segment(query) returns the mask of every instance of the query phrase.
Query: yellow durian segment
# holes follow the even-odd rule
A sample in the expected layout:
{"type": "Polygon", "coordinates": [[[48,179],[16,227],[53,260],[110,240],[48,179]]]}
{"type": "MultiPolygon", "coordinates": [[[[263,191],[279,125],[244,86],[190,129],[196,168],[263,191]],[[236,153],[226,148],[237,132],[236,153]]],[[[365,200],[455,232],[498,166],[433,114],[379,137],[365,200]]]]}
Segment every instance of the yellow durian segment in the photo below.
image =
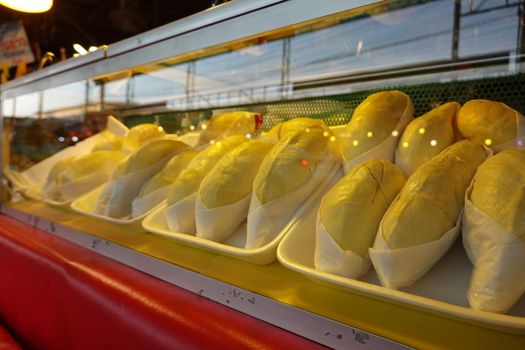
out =
{"type": "Polygon", "coordinates": [[[302,186],[310,177],[315,168],[329,146],[332,134],[327,127],[313,127],[306,131],[298,131],[289,134],[276,145],[264,159],[254,181],[254,192],[261,204],[267,203],[280,197],[302,186]]]}
{"type": "Polygon", "coordinates": [[[490,158],[480,166],[475,176],[471,196],[471,200],[476,207],[502,226],[507,231],[513,234],[525,243],[525,153],[514,149],[507,149],[490,158]]]}
{"type": "Polygon", "coordinates": [[[68,157],[56,163],[49,173],[47,183],[53,182],[58,185],[61,185],[87,175],[94,171],[104,169],[108,170],[108,172],[112,169],[124,158],[123,154],[117,151],[98,151],[77,157],[68,157]]]}
{"type": "Polygon", "coordinates": [[[130,152],[134,151],[140,147],[147,141],[156,138],[166,135],[162,127],[148,123],[144,123],[131,128],[123,139],[122,144],[124,149],[130,152]]]}
{"type": "Polygon", "coordinates": [[[59,185],[62,184],[63,180],[62,178],[62,174],[67,171],[67,170],[75,160],[77,157],[73,156],[69,156],[58,161],[53,165],[48,174],[46,183],[50,184],[49,183],[53,182],[59,185]]]}
{"type": "Polygon", "coordinates": [[[304,131],[311,128],[320,127],[325,128],[326,126],[323,120],[303,117],[299,118],[296,118],[280,123],[272,128],[269,132],[270,135],[275,135],[279,140],[285,138],[289,135],[297,132],[298,131],[304,131]]]}
{"type": "Polygon", "coordinates": [[[326,230],[345,251],[350,250],[363,257],[367,256],[369,248],[373,242],[379,227],[380,221],[393,200],[405,183],[405,179],[400,169],[388,161],[375,159],[366,162],[354,168],[325,195],[320,210],[320,220],[326,230]]]}
{"type": "Polygon", "coordinates": [[[274,145],[274,143],[262,141],[252,141],[239,146],[225,155],[205,178],[202,183],[199,192],[202,203],[209,209],[223,206],[234,203],[249,195],[252,191],[254,179],[264,158],[274,145]]]}
{"type": "Polygon", "coordinates": [[[103,150],[108,151],[117,151],[121,150],[122,146],[123,138],[114,135],[108,131],[107,130],[102,132],[103,139],[99,142],[93,147],[92,152],[101,151],[103,150]]]}
{"type": "Polygon", "coordinates": [[[464,195],[479,165],[483,163],[487,156],[485,149],[480,145],[466,139],[452,145],[420,167],[412,174],[399,194],[387,211],[383,219],[382,226],[383,237],[388,246],[392,249],[398,249],[418,245],[438,239],[445,233],[454,227],[464,203],[464,195]]]}
{"type": "Polygon", "coordinates": [[[231,112],[225,113],[212,117],[206,125],[206,128],[200,133],[198,144],[201,145],[206,144],[222,136],[223,137],[235,135],[241,135],[252,134],[255,132],[256,122],[255,118],[256,113],[240,111],[241,112],[231,112]]]}
{"type": "Polygon", "coordinates": [[[185,198],[191,194],[197,192],[201,183],[204,178],[214,167],[221,158],[227,153],[248,140],[244,135],[234,135],[213,143],[196,156],[177,178],[174,182],[168,196],[167,203],[171,205],[185,198]]]}
{"type": "Polygon", "coordinates": [[[144,196],[156,190],[172,184],[179,175],[195,157],[198,153],[197,151],[189,149],[178,154],[171,158],[162,171],[146,182],[143,187],[139,196],[140,197],[144,196]]]}
{"type": "Polygon", "coordinates": [[[461,106],[455,102],[451,102],[442,105],[415,119],[408,125],[402,135],[397,147],[397,156],[412,173],[413,171],[449,146],[455,141],[454,126],[454,119],[461,106]]]}
{"type": "Polygon", "coordinates": [[[517,137],[517,115],[520,114],[503,103],[487,100],[471,100],[464,104],[457,114],[457,127],[461,134],[466,138],[474,142],[486,145],[490,147],[499,145],[511,141],[517,137]]]}
{"type": "Polygon", "coordinates": [[[123,169],[123,174],[128,174],[146,168],[155,164],[165,158],[171,155],[182,151],[189,148],[189,146],[182,142],[171,139],[160,139],[149,141],[132,154],[127,161],[126,165],[123,169]]]}
{"type": "MultiPolygon", "coordinates": [[[[348,160],[354,159],[364,153],[383,142],[386,138],[391,137],[398,123],[402,117],[408,116],[412,116],[414,109],[412,101],[409,96],[397,90],[374,93],[367,97],[355,110],[349,123],[348,123],[344,132],[344,136],[341,140],[341,151],[344,157],[348,160]]],[[[401,133],[402,130],[395,131],[401,133]]]]}

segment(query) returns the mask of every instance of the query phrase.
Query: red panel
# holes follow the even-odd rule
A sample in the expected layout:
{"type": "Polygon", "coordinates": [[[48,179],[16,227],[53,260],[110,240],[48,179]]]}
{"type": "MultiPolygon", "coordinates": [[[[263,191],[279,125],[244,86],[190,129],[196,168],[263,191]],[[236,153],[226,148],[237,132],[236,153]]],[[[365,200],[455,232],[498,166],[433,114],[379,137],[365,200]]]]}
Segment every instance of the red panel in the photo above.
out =
{"type": "Polygon", "coordinates": [[[17,343],[4,328],[0,324],[0,350],[21,350],[21,349],[17,343]]]}
{"type": "Polygon", "coordinates": [[[150,276],[10,218],[0,214],[0,319],[5,319],[28,348],[49,349],[112,349],[245,348],[308,349],[321,347],[315,343],[150,276]]]}

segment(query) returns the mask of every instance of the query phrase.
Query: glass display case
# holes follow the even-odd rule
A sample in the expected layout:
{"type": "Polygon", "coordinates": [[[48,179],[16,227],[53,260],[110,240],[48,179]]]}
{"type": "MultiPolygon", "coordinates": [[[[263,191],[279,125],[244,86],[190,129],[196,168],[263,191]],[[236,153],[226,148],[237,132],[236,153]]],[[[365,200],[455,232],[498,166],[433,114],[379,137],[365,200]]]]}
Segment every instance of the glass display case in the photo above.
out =
{"type": "MultiPolygon", "coordinates": [[[[148,273],[331,347],[362,346],[366,348],[427,347],[461,348],[506,345],[518,348],[525,345],[525,298],[519,299],[507,313],[499,314],[471,309],[467,297],[472,266],[460,241],[450,243],[432,269],[413,285],[401,285],[400,289],[383,287],[386,277],[377,275],[373,267],[359,279],[315,269],[316,216],[323,198],[355,164],[347,165],[339,152],[304,196],[296,191],[309,186],[299,178],[289,180],[292,197],[303,199],[278,227],[272,227],[275,236],[261,245],[246,246],[248,227],[219,242],[179,232],[159,222],[172,203],[159,205],[141,216],[104,218],[92,207],[103,190],[99,183],[68,202],[42,204],[40,200],[51,168],[66,156],[90,153],[95,135],[102,135],[108,124],[118,138],[137,125],[152,124],[169,134],[171,140],[182,140],[203,153],[207,149],[201,135],[211,130],[221,114],[244,111],[255,124],[238,130],[219,129],[227,134],[240,134],[247,139],[261,139],[289,120],[306,117],[322,124],[328,148],[344,139],[357,148],[362,139],[353,139],[348,128],[358,106],[369,96],[380,91],[401,91],[414,107],[409,116],[419,117],[448,102],[466,103],[472,100],[502,101],[516,117],[514,148],[522,149],[525,123],[519,113],[525,113],[525,63],[525,2],[521,0],[471,0],[313,1],[235,1],[112,45],[82,57],[64,62],[0,86],[3,164],[2,213],[16,217],[148,273]]],[[[394,162],[394,151],[407,123],[391,127],[394,142],[390,157],[372,156],[394,162]]],[[[325,152],[313,168],[307,157],[299,159],[312,177],[326,158],[325,152]]],[[[497,138],[484,138],[482,143],[490,155],[494,144],[497,138]]],[[[491,115],[494,131],[504,124],[497,113],[491,115]]],[[[270,221],[276,214],[263,212],[262,221],[270,221]]],[[[366,131],[364,140],[376,137],[372,129],[366,131]]],[[[454,111],[453,131],[460,136],[454,111]]],[[[219,216],[238,210],[229,206],[219,216]]],[[[272,188],[284,189],[277,179],[272,188]]],[[[442,145],[437,137],[430,146],[442,145]]],[[[223,141],[218,137],[208,147],[223,141]]],[[[461,223],[461,214],[452,221],[461,223]]]]}

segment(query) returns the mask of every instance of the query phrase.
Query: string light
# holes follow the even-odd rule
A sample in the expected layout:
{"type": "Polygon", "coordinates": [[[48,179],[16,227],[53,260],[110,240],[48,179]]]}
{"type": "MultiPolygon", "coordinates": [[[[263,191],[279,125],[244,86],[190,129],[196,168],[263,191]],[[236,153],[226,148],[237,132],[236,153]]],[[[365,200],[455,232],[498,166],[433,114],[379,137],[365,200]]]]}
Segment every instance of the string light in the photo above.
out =
{"type": "Polygon", "coordinates": [[[81,45],[77,43],[73,44],[73,47],[78,54],[80,55],[84,55],[88,53],[88,51],[81,45]]]}
{"type": "Polygon", "coordinates": [[[14,10],[22,12],[33,13],[39,13],[46,12],[51,9],[53,4],[53,0],[0,0],[0,4],[14,10]]]}

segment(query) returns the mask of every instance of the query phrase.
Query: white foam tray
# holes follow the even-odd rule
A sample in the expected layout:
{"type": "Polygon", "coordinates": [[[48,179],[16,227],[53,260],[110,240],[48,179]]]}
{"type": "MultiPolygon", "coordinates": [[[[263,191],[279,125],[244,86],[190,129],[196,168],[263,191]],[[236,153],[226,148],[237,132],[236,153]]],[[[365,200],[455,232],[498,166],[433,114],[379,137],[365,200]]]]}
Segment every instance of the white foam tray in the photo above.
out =
{"type": "MultiPolygon", "coordinates": [[[[65,203],[53,203],[45,202],[54,205],[70,206],[73,210],[84,215],[97,219],[128,227],[130,229],[137,231],[144,232],[144,230],[141,223],[148,214],[152,213],[154,209],[158,208],[162,203],[141,215],[134,218],[124,219],[113,218],[95,212],[96,203],[104,187],[106,186],[107,182],[91,191],[71,202],[65,203]]],[[[189,133],[179,137],[172,135],[167,136],[187,144],[194,148],[198,140],[199,134],[197,133],[189,133]]]]}
{"type": "Polygon", "coordinates": [[[96,219],[105,221],[119,225],[125,226],[132,230],[137,231],[144,232],[144,230],[141,223],[146,216],[161,205],[161,204],[149,211],[135,218],[123,219],[112,218],[95,212],[95,208],[97,200],[106,184],[105,182],[104,184],[91,191],[75,200],[71,204],[71,208],[75,211],[79,213],[96,219]]]}
{"type": "Polygon", "coordinates": [[[287,226],[281,234],[284,238],[278,247],[277,256],[279,261],[286,267],[302,274],[306,277],[316,282],[350,292],[415,308],[457,319],[484,327],[515,334],[525,334],[525,295],[520,299],[506,315],[474,310],[470,308],[466,297],[472,266],[463,248],[460,237],[446,255],[422,278],[411,287],[400,290],[389,289],[382,286],[372,266],[368,272],[358,280],[343,277],[319,271],[314,268],[315,232],[316,214],[323,196],[318,196],[315,201],[311,201],[308,207],[303,208],[302,216],[287,226]]]}
{"type": "MultiPolygon", "coordinates": [[[[271,263],[276,259],[276,253],[278,244],[283,238],[287,231],[283,230],[270,242],[265,246],[255,249],[245,249],[246,237],[246,225],[244,224],[239,227],[236,232],[225,241],[220,243],[205,239],[199,238],[191,234],[175,232],[169,230],[165,219],[166,204],[164,203],[155,209],[143,222],[143,227],[149,232],[167,237],[175,240],[183,244],[198,248],[255,264],[264,265],[271,263]]],[[[332,186],[333,180],[342,177],[342,170],[340,165],[336,164],[327,175],[324,180],[316,190],[298,210],[288,225],[292,224],[303,215],[304,208],[308,207],[310,202],[316,199],[321,193],[325,193],[332,186]]]]}

